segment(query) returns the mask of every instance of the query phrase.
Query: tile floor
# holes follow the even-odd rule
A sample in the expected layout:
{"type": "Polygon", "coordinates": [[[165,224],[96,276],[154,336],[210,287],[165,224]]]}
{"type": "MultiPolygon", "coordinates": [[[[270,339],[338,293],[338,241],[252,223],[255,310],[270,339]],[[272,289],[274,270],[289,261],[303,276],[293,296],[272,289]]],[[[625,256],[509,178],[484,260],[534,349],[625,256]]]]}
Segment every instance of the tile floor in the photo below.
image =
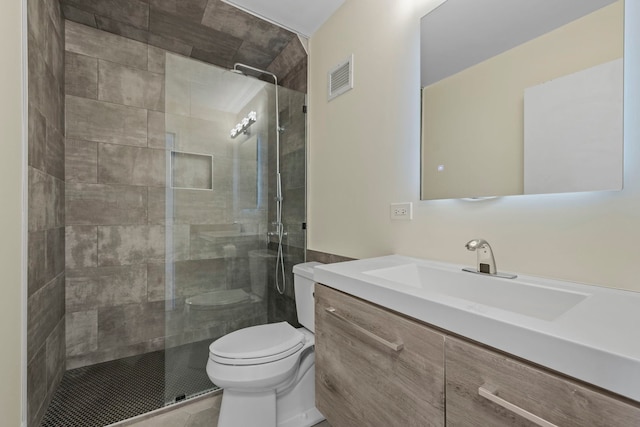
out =
{"type": "Polygon", "coordinates": [[[209,379],[205,370],[209,340],[197,343],[120,359],[67,371],[48,408],[41,427],[84,427],[105,426],[165,407],[166,403],[174,403],[179,396],[191,397],[216,388],[209,379]]]}
{"type": "MultiPolygon", "coordinates": [[[[173,409],[166,410],[156,415],[148,415],[142,416],[137,419],[130,420],[115,424],[111,427],[213,427],[217,427],[217,422],[222,394],[218,393],[195,399],[191,402],[185,403],[178,406],[173,409]]],[[[314,427],[331,427],[327,421],[323,421],[314,427]]]]}

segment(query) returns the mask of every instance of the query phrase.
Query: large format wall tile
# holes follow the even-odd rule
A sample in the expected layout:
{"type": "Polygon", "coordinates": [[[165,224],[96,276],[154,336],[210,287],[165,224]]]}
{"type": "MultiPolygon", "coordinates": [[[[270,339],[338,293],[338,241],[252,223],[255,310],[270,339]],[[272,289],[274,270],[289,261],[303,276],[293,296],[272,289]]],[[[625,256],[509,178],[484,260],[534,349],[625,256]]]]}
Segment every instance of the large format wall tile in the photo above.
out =
{"type": "Polygon", "coordinates": [[[93,268],[74,270],[67,270],[66,293],[66,307],[67,313],[78,311],[85,311],[127,304],[144,302],[146,298],[147,276],[147,270],[146,265],[135,265],[131,266],[93,268]]]}
{"type": "Polygon", "coordinates": [[[43,345],[28,364],[27,369],[27,398],[29,403],[28,408],[28,419],[29,425],[37,425],[44,411],[42,407],[47,399],[46,356],[46,346],[43,345]]]}
{"type": "Polygon", "coordinates": [[[52,228],[46,231],[45,264],[46,264],[45,275],[45,280],[48,282],[64,272],[65,266],[65,227],[60,227],[58,228],[52,228]]]}
{"type": "Polygon", "coordinates": [[[92,99],[97,99],[98,91],[98,59],[89,56],[77,54],[67,51],[65,57],[65,91],[66,95],[70,95],[92,99]]]}
{"type": "Polygon", "coordinates": [[[166,149],[167,145],[165,129],[165,113],[154,111],[148,111],[148,130],[147,134],[148,140],[148,148],[166,149]]]}
{"type": "Polygon", "coordinates": [[[70,269],[77,269],[93,267],[97,267],[97,250],[98,234],[96,226],[66,226],[66,267],[70,269]]]}
{"type": "Polygon", "coordinates": [[[45,117],[49,123],[59,129],[63,129],[65,124],[64,95],[64,81],[57,81],[55,77],[49,69],[45,67],[44,79],[42,83],[41,101],[41,112],[45,117]]]}
{"type": "Polygon", "coordinates": [[[66,143],[65,158],[65,178],[67,183],[98,183],[98,168],[97,164],[98,160],[98,144],[94,142],[77,140],[71,139],[67,139],[66,143]]]}
{"type": "Polygon", "coordinates": [[[48,216],[51,215],[52,194],[53,190],[52,186],[53,182],[51,177],[40,171],[34,168],[29,167],[28,172],[28,184],[29,188],[28,203],[29,210],[28,225],[29,231],[41,230],[45,228],[49,220],[48,216]]]}
{"type": "Polygon", "coordinates": [[[107,60],[131,66],[142,69],[146,69],[147,65],[147,45],[139,42],[83,25],[67,21],[66,30],[65,47],[67,51],[107,60]]]}
{"type": "MultiPolygon", "coordinates": [[[[231,192],[200,190],[190,190],[176,189],[171,191],[172,201],[171,217],[170,221],[174,224],[225,224],[233,222],[233,213],[230,209],[231,202],[231,192]]],[[[149,187],[149,223],[156,224],[164,224],[167,218],[166,205],[167,190],[162,188],[155,188],[149,187]]]]}
{"type": "Polygon", "coordinates": [[[28,317],[27,334],[27,358],[30,360],[36,352],[46,341],[47,337],[51,334],[61,318],[64,317],[65,307],[64,302],[65,288],[64,286],[65,278],[64,274],[57,277],[31,296],[28,300],[27,317],[28,317]]]}
{"type": "Polygon", "coordinates": [[[50,393],[55,391],[55,386],[60,382],[65,371],[65,356],[66,352],[65,337],[65,319],[63,316],[58,322],[54,330],[49,336],[46,341],[46,359],[47,381],[47,386],[50,393]]]}
{"type": "Polygon", "coordinates": [[[89,353],[85,353],[80,355],[67,357],[67,369],[73,369],[84,366],[91,365],[113,360],[160,350],[165,349],[165,337],[156,337],[144,342],[128,345],[122,345],[110,348],[102,348],[99,346],[97,351],[89,353]]]}
{"type": "Polygon", "coordinates": [[[147,70],[153,73],[165,74],[166,57],[167,51],[164,49],[150,45],[148,48],[148,61],[147,70]]]}
{"type": "Polygon", "coordinates": [[[46,129],[46,152],[45,156],[46,172],[60,180],[65,180],[65,138],[62,130],[55,127],[50,124],[47,124],[46,129]]]}
{"type": "Polygon", "coordinates": [[[287,76],[291,70],[295,68],[300,61],[306,60],[307,54],[298,37],[296,37],[291,39],[284,49],[279,54],[271,64],[269,65],[268,70],[277,75],[282,76],[287,76]]]}
{"type": "Polygon", "coordinates": [[[62,4],[62,9],[65,19],[77,23],[85,25],[90,27],[97,28],[96,23],[96,16],[92,13],[88,12],[67,4],[62,4]]]}
{"type": "Polygon", "coordinates": [[[225,32],[246,42],[257,46],[274,58],[275,58],[295,35],[284,28],[273,25],[254,16],[246,13],[238,13],[236,8],[221,1],[210,1],[205,11],[202,21],[203,25],[221,32],[225,32]]]}
{"type": "Polygon", "coordinates": [[[304,188],[305,186],[306,171],[305,162],[305,150],[297,150],[283,156],[282,169],[282,183],[283,189],[289,189],[304,188]]]}
{"type": "Polygon", "coordinates": [[[218,259],[190,260],[176,262],[168,266],[171,272],[172,282],[167,285],[166,281],[167,273],[167,265],[163,263],[148,263],[148,301],[161,301],[167,299],[167,293],[178,298],[183,298],[226,288],[227,282],[227,270],[225,260],[219,257],[218,259]]]}
{"type": "MultiPolygon", "coordinates": [[[[273,69],[284,86],[289,82],[306,88],[306,73],[297,72],[292,79],[293,72],[306,67],[306,52],[296,45],[296,51],[291,50],[292,43],[300,44],[296,35],[292,32],[247,13],[220,0],[111,0],[107,2],[98,2],[94,0],[61,0],[66,19],[153,46],[227,68],[239,61],[255,67],[273,69]],[[297,63],[301,52],[304,56],[297,63]]],[[[144,64],[130,64],[144,70],[144,64]]],[[[103,55],[112,54],[113,45],[103,55]]],[[[152,71],[151,56],[147,70],[152,71]]],[[[72,46],[75,51],[85,46],[72,46]]],[[[86,36],[90,34],[88,29],[82,34],[86,36]]],[[[80,30],[74,28],[74,32],[79,34],[80,30]]],[[[124,65],[127,61],[117,60],[124,65]]]]}
{"type": "Polygon", "coordinates": [[[46,1],[45,3],[52,6],[48,10],[54,10],[57,16],[50,20],[49,36],[46,38],[44,48],[44,56],[45,62],[49,67],[56,81],[61,84],[65,80],[64,71],[64,22],[61,18],[61,13],[58,7],[53,6],[56,2],[46,1]],[[60,26],[56,29],[56,24],[60,26]]]}
{"type": "Polygon", "coordinates": [[[136,146],[147,146],[147,110],[82,98],[67,95],[66,108],[67,120],[66,134],[67,138],[91,141],[136,146]]]}
{"type": "Polygon", "coordinates": [[[28,271],[27,275],[28,285],[28,296],[30,296],[42,287],[45,283],[46,268],[45,259],[45,250],[46,244],[45,235],[46,231],[34,231],[28,233],[28,271]]]}
{"type": "Polygon", "coordinates": [[[127,66],[107,61],[100,60],[98,66],[99,72],[98,99],[104,101],[153,110],[164,111],[164,75],[141,70],[127,66]]]}
{"type": "Polygon", "coordinates": [[[151,6],[159,10],[196,22],[201,21],[203,14],[209,0],[150,0],[151,6]]]}
{"type": "Polygon", "coordinates": [[[196,49],[216,54],[217,65],[226,66],[232,66],[235,53],[241,46],[242,40],[227,33],[224,33],[199,24],[195,24],[187,19],[175,15],[152,9],[150,17],[150,31],[158,35],[175,39],[192,46],[196,49]]]}
{"type": "Polygon", "coordinates": [[[164,302],[156,302],[152,303],[122,305],[114,307],[106,307],[99,310],[98,317],[98,341],[100,349],[119,347],[148,341],[154,338],[163,337],[165,332],[164,317],[164,302]]]}
{"type": "MultiPolygon", "coordinates": [[[[212,319],[207,312],[201,323],[189,325],[196,317],[184,315],[184,298],[217,289],[250,288],[249,251],[264,246],[267,214],[267,191],[262,191],[263,208],[237,211],[239,204],[234,201],[234,172],[244,167],[234,161],[234,145],[228,136],[229,129],[246,114],[221,114],[211,105],[211,68],[199,62],[186,71],[167,70],[168,86],[173,88],[164,101],[166,50],[184,49],[184,54],[218,57],[219,63],[248,56],[268,66],[267,57],[290,43],[292,34],[273,32],[253,17],[248,20],[256,25],[240,28],[246,38],[257,37],[253,41],[228,35],[217,37],[219,31],[191,21],[207,0],[149,0],[151,28],[160,32],[147,32],[134,24],[103,15],[99,5],[90,5],[89,16],[82,17],[88,24],[141,41],[137,42],[71,23],[65,34],[69,43],[67,71],[78,75],[76,87],[69,88],[66,166],[67,187],[66,250],[67,263],[66,304],[67,369],[105,361],[215,336],[266,320],[266,307],[246,313],[240,311],[221,319],[212,319]],[[213,155],[213,191],[167,189],[166,162],[169,150],[166,132],[174,133],[175,150],[213,155]],[[212,241],[201,239],[200,232],[209,230],[223,233],[212,241]],[[253,30],[268,32],[277,45],[251,34],[253,30]],[[164,103],[180,116],[164,116],[164,103]],[[166,300],[175,298],[175,308],[165,311],[166,300]],[[165,281],[168,270],[173,281],[165,281]]],[[[268,155],[267,142],[273,138],[260,126],[252,128],[264,138],[258,145],[264,164],[260,179],[266,184],[268,155]]],[[[62,0],[70,13],[79,14],[83,0],[62,0]]],[[[273,100],[270,88],[246,108],[273,100]]],[[[261,106],[260,116],[272,122],[275,116],[261,106]]],[[[289,65],[296,52],[288,52],[280,61],[289,65]]],[[[292,118],[288,110],[282,110],[285,120],[292,118]]]]}
{"type": "Polygon", "coordinates": [[[42,171],[46,170],[46,126],[47,126],[45,118],[35,106],[31,102],[29,103],[28,118],[29,145],[28,148],[28,165],[34,168],[42,171]]]}
{"type": "Polygon", "coordinates": [[[65,356],[60,344],[64,339],[64,267],[65,263],[64,208],[65,186],[64,91],[65,70],[64,63],[64,23],[58,1],[27,0],[28,104],[28,259],[27,281],[28,285],[27,318],[27,377],[28,425],[39,425],[53,393],[59,382],[65,365],[65,356]]]}
{"type": "Polygon", "coordinates": [[[65,193],[64,182],[59,180],[52,176],[33,168],[29,167],[28,174],[29,195],[28,199],[29,213],[29,231],[48,229],[63,226],[64,222],[64,203],[65,193]]]}
{"type": "Polygon", "coordinates": [[[98,310],[89,310],[87,311],[80,311],[67,313],[66,320],[66,352],[69,357],[92,352],[98,349],[98,310]]]}
{"type": "Polygon", "coordinates": [[[66,199],[66,217],[67,225],[106,225],[145,224],[147,220],[147,188],[139,187],[93,184],[67,184],[66,199]]]}
{"type": "Polygon", "coordinates": [[[119,21],[143,29],[148,28],[149,13],[148,0],[123,0],[93,1],[89,2],[78,0],[65,0],[64,4],[74,7],[79,7],[86,11],[99,15],[103,15],[108,14],[119,21]]]}
{"type": "Polygon", "coordinates": [[[99,160],[98,167],[98,182],[106,184],[122,184],[140,186],[165,186],[167,178],[165,172],[166,157],[167,153],[163,150],[150,149],[108,144],[99,144],[98,155],[99,160]]]}
{"type": "Polygon", "coordinates": [[[139,264],[162,261],[165,257],[165,228],[161,225],[150,226],[146,225],[140,225],[136,226],[102,226],[98,227],[98,266],[111,266],[139,264]]]}
{"type": "Polygon", "coordinates": [[[305,58],[297,64],[282,80],[282,85],[287,88],[303,93],[307,92],[308,59],[305,58]]]}

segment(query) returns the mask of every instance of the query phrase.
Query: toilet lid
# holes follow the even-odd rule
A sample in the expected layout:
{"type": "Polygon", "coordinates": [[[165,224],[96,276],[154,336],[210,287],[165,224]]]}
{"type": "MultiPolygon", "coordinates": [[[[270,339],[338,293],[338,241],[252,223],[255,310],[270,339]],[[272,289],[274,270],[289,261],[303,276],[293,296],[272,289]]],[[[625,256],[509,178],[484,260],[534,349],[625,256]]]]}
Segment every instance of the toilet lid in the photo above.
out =
{"type": "Polygon", "coordinates": [[[225,364],[238,365],[244,365],[265,363],[281,359],[299,350],[304,344],[305,336],[286,322],[261,325],[245,328],[226,335],[213,342],[209,348],[211,357],[214,361],[225,364]]]}

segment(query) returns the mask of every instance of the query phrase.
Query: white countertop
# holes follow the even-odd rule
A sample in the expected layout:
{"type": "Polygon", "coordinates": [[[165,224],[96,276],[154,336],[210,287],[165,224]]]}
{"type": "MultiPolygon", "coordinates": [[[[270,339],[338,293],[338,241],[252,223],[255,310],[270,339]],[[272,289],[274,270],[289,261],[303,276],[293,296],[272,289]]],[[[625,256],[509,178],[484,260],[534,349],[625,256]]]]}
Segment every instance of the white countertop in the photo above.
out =
{"type": "MultiPolygon", "coordinates": [[[[328,286],[460,335],[627,397],[640,402],[640,293],[520,275],[516,280],[537,286],[587,294],[586,298],[557,318],[546,320],[484,305],[430,291],[414,285],[404,286],[394,281],[364,273],[372,270],[414,264],[444,272],[450,272],[456,280],[471,280],[478,275],[459,272],[465,266],[424,260],[397,255],[316,266],[313,280],[328,286]]],[[[509,279],[493,277],[489,279],[505,281],[508,287],[509,279]]]]}

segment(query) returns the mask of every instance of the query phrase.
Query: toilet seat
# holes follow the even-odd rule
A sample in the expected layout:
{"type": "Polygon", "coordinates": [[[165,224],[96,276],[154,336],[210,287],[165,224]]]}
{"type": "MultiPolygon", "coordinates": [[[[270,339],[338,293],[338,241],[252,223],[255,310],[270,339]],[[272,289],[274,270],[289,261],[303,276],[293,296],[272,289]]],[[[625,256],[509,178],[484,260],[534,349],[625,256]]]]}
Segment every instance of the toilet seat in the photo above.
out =
{"type": "Polygon", "coordinates": [[[283,359],[297,352],[305,345],[305,335],[285,322],[271,324],[261,325],[245,328],[226,335],[212,343],[209,348],[211,360],[224,365],[255,365],[268,363],[283,359]]]}

